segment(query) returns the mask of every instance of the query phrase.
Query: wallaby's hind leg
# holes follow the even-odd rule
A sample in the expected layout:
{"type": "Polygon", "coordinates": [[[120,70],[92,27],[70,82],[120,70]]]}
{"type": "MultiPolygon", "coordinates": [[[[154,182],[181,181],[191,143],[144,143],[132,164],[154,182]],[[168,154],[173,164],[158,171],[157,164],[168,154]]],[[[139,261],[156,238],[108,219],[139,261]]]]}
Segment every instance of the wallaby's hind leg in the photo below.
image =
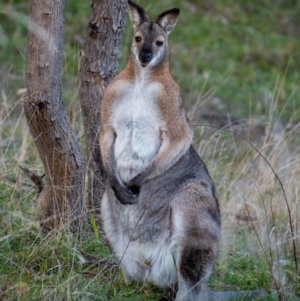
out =
{"type": "Polygon", "coordinates": [[[190,248],[188,247],[182,250],[180,266],[179,265],[178,286],[178,290],[177,294],[176,301],[209,301],[208,295],[208,291],[206,286],[206,282],[211,272],[212,267],[215,257],[215,255],[211,249],[202,249],[190,248]]]}
{"type": "Polygon", "coordinates": [[[174,209],[175,219],[174,229],[176,233],[178,246],[177,253],[178,289],[175,301],[209,301],[209,294],[206,286],[206,282],[210,275],[217,255],[220,232],[220,217],[216,199],[212,190],[204,183],[193,180],[186,184],[179,195],[174,202],[174,209]]]}

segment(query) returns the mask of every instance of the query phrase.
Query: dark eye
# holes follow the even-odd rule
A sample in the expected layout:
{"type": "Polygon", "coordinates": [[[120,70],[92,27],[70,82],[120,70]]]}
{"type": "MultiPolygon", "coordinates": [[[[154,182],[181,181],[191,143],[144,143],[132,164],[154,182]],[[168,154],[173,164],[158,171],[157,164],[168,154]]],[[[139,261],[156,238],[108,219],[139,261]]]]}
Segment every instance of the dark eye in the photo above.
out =
{"type": "Polygon", "coordinates": [[[156,45],[158,46],[162,46],[163,44],[163,42],[161,41],[156,41],[156,45]]]}
{"type": "Polygon", "coordinates": [[[141,42],[141,37],[137,37],[139,36],[135,37],[135,41],[137,42],[141,42]]]}

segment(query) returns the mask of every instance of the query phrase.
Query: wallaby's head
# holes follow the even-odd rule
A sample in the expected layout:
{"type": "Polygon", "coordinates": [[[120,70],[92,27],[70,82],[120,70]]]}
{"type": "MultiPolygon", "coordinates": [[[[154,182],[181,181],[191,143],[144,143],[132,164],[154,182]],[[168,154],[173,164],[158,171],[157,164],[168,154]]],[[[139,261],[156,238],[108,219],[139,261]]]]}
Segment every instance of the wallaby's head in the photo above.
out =
{"type": "Polygon", "coordinates": [[[129,0],[128,3],[130,19],[131,19],[134,29],[134,34],[131,49],[131,54],[136,62],[143,67],[147,66],[152,67],[157,65],[165,59],[168,59],[168,46],[167,39],[168,35],[174,27],[178,18],[180,10],[176,8],[166,11],[159,15],[155,22],[151,21],[149,17],[143,9],[138,5],[129,0]]]}

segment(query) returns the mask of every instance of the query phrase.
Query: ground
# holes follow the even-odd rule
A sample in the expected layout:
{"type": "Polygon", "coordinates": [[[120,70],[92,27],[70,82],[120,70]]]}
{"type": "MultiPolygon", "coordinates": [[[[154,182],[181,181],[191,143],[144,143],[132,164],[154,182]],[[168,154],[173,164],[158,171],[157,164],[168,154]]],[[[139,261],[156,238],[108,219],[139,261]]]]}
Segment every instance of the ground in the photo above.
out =
{"type": "MultiPolygon", "coordinates": [[[[194,145],[206,164],[215,184],[222,214],[222,242],[219,257],[209,283],[212,290],[245,290],[249,289],[284,290],[291,295],[291,300],[300,296],[300,276],[295,269],[296,258],[300,266],[299,239],[295,238],[295,251],[292,238],[300,229],[300,199],[298,186],[300,173],[299,141],[300,103],[299,83],[300,79],[299,26],[300,1],[269,0],[237,1],[231,0],[149,1],[144,0],[139,2],[153,18],[165,9],[180,7],[181,14],[176,27],[170,35],[171,72],[180,86],[190,122],[195,132],[194,145]]],[[[150,286],[135,284],[125,285],[124,278],[97,228],[92,226],[93,232],[78,231],[78,236],[71,234],[66,230],[51,233],[46,236],[41,233],[36,216],[35,188],[17,165],[23,165],[42,176],[43,170],[22,112],[22,90],[24,86],[24,61],[26,42],[26,15],[28,7],[27,1],[5,0],[0,6],[0,125],[0,300],[105,300],[109,297],[113,300],[157,300],[161,294],[159,290],[150,286]]],[[[66,12],[63,82],[64,101],[67,109],[74,117],[73,125],[84,148],[84,142],[76,80],[78,56],[84,36],[89,12],[89,1],[68,0],[66,12]]],[[[131,25],[127,22],[120,59],[120,70],[125,66],[132,32],[131,25]]]]}

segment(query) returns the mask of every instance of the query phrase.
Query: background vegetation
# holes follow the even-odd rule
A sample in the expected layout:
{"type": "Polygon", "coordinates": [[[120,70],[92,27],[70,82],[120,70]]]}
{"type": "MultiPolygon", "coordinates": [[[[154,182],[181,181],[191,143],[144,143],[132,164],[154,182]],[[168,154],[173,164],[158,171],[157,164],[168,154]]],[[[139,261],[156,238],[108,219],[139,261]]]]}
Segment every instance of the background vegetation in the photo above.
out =
{"type": "MultiPolygon", "coordinates": [[[[295,235],[300,232],[300,198],[299,193],[300,161],[299,152],[300,92],[300,41],[300,2],[296,0],[228,0],[146,1],[138,2],[154,17],[163,10],[176,6],[181,8],[181,15],[177,26],[170,35],[171,63],[171,72],[180,85],[190,121],[195,131],[195,145],[214,179],[223,217],[223,239],[219,258],[210,281],[211,288],[215,290],[240,290],[264,288],[269,291],[286,291],[291,301],[300,296],[300,279],[295,267],[295,255],[300,265],[300,252],[299,239],[295,239],[296,254],[293,250],[291,224],[295,235]],[[269,164],[273,167],[281,182],[276,177],[269,164]],[[239,136],[247,137],[253,145],[239,136]],[[235,133],[216,128],[222,128],[235,133]]],[[[81,233],[76,236],[64,231],[42,235],[36,221],[35,191],[32,184],[19,169],[18,165],[24,166],[41,175],[43,171],[35,148],[22,114],[22,90],[24,86],[24,62],[26,42],[28,1],[5,0],[0,3],[0,225],[0,300],[105,300],[110,296],[112,300],[157,300],[162,293],[154,287],[133,284],[126,287],[123,278],[100,233],[95,230],[93,234],[81,233]]],[[[68,0],[66,12],[63,82],[64,100],[79,136],[83,135],[76,81],[78,57],[88,21],[89,1],[68,0]]],[[[125,66],[132,32],[131,25],[127,22],[120,59],[120,70],[125,66]]]]}

